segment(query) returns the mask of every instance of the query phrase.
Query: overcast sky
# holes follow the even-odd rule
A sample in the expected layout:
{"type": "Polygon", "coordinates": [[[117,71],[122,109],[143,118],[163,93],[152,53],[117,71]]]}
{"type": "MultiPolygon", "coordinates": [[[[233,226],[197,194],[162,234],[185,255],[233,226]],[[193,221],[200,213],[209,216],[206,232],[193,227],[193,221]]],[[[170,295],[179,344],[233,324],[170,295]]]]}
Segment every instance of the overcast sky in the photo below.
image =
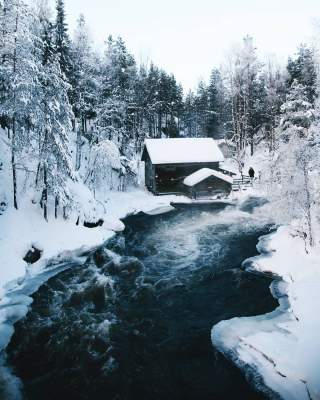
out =
{"type": "Polygon", "coordinates": [[[320,0],[175,0],[65,0],[69,25],[72,32],[79,14],[83,12],[90,27],[93,38],[100,48],[109,34],[123,37],[129,49],[136,57],[137,61],[151,59],[168,72],[174,73],[177,79],[186,88],[193,88],[201,77],[207,79],[212,68],[219,65],[223,60],[227,51],[233,43],[240,41],[246,34],[253,36],[260,52],[264,54],[275,54],[279,60],[284,61],[288,55],[294,53],[298,44],[309,40],[314,19],[320,17],[320,0]]]}

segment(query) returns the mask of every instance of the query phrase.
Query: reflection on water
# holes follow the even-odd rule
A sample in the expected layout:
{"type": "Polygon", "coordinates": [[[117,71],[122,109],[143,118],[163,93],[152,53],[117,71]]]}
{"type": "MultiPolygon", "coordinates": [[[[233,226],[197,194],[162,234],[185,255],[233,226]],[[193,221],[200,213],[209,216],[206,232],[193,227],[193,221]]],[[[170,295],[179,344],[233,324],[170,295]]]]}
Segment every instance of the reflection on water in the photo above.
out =
{"type": "Polygon", "coordinates": [[[256,254],[257,237],[269,232],[269,224],[258,211],[254,211],[254,202],[244,210],[233,208],[208,212],[194,211],[177,212],[161,216],[149,216],[139,215],[127,218],[125,232],[118,235],[88,260],[84,267],[77,267],[64,272],[51,279],[35,294],[32,309],[25,319],[16,324],[16,332],[9,348],[9,361],[24,384],[24,394],[27,399],[233,399],[260,399],[260,395],[252,391],[238,370],[221,356],[211,345],[210,332],[213,325],[221,320],[235,316],[260,314],[274,309],[276,304],[269,291],[269,279],[244,272],[239,268],[243,259],[256,254]]]}

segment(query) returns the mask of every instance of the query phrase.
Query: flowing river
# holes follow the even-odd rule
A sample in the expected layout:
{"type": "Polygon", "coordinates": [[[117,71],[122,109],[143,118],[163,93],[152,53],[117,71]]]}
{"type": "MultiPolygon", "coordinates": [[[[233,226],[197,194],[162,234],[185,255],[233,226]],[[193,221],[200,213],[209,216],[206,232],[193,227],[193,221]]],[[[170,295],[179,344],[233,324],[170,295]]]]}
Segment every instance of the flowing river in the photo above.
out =
{"type": "Polygon", "coordinates": [[[179,211],[156,216],[140,214],[125,219],[126,228],[88,258],[84,265],[75,266],[51,278],[33,295],[33,303],[27,316],[15,324],[15,332],[7,349],[7,362],[23,384],[23,398],[30,400],[99,399],[130,400],[143,399],[154,400],[163,399],[178,400],[263,399],[262,395],[253,390],[240,371],[229,362],[211,345],[210,334],[212,326],[222,320],[234,317],[262,314],[272,310],[278,305],[269,292],[271,279],[241,270],[242,261],[257,254],[256,245],[259,237],[270,232],[270,223],[260,211],[258,199],[252,199],[239,208],[230,207],[208,211],[193,210],[179,211]]]}

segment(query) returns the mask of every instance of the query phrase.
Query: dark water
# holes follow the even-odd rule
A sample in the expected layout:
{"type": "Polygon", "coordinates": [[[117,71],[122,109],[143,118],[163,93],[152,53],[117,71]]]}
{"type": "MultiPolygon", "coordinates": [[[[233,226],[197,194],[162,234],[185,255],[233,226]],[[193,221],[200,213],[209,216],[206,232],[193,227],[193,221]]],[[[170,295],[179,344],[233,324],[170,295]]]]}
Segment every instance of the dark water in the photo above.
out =
{"type": "Polygon", "coordinates": [[[154,217],[138,216],[127,218],[125,232],[117,236],[88,260],[84,266],[74,267],[52,278],[35,293],[32,308],[25,319],[16,324],[16,330],[8,350],[8,362],[24,383],[24,399],[197,399],[262,399],[261,395],[253,391],[238,370],[213,348],[210,338],[211,327],[217,322],[237,316],[255,315],[270,311],[277,306],[269,291],[270,279],[241,271],[240,265],[245,258],[255,255],[258,237],[269,232],[270,225],[252,212],[250,204],[244,211],[230,209],[207,212],[193,211],[175,213],[154,217]]]}

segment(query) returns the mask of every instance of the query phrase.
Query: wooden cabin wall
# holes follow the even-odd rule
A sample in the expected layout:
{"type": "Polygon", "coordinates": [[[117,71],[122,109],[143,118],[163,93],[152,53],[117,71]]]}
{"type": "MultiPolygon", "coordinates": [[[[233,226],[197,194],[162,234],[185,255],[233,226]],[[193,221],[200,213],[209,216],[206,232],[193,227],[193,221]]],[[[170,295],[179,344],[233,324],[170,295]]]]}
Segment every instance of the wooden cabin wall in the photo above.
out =
{"type": "Polygon", "coordinates": [[[152,192],[156,192],[156,182],[155,171],[155,167],[152,163],[149,157],[148,156],[145,160],[145,183],[147,188],[152,192]]]}

